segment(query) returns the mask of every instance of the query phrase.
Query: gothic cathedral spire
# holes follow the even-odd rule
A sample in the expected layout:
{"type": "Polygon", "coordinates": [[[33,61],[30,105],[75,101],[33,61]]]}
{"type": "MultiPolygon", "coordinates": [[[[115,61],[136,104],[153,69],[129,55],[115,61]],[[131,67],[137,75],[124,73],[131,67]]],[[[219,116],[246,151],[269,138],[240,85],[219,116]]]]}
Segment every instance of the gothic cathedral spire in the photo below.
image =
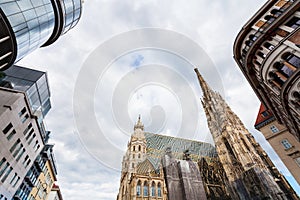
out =
{"type": "Polygon", "coordinates": [[[206,115],[209,129],[213,137],[220,160],[223,165],[226,174],[234,196],[238,199],[262,199],[266,198],[275,199],[287,199],[280,187],[275,181],[275,177],[273,176],[268,168],[268,163],[264,162],[257,150],[257,146],[259,146],[238,117],[231,109],[219,93],[216,92],[211,89],[199,72],[197,68],[194,68],[203,92],[202,104],[206,115]]]}

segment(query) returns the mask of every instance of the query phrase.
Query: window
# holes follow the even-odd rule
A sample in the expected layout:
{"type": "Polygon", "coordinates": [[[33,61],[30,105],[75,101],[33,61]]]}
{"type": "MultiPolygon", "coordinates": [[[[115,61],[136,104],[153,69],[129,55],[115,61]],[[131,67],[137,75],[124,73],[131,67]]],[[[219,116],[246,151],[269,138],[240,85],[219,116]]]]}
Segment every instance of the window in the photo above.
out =
{"type": "Polygon", "coordinates": [[[268,117],[269,115],[268,111],[264,111],[260,114],[264,117],[268,117]]]}
{"type": "Polygon", "coordinates": [[[132,156],[133,160],[135,158],[135,154],[133,154],[132,156]]]}
{"type": "Polygon", "coordinates": [[[265,42],[263,46],[270,50],[273,50],[275,48],[274,45],[270,44],[272,43],[266,42],[265,42]]]}
{"type": "Polygon", "coordinates": [[[152,182],[151,189],[151,196],[155,196],[155,182],[152,182]]]}
{"type": "Polygon", "coordinates": [[[134,163],[132,163],[132,168],[134,168],[134,163]]]}
{"type": "Polygon", "coordinates": [[[288,62],[290,64],[297,68],[299,68],[300,66],[300,58],[290,53],[286,53],[288,54],[285,54],[281,57],[288,62]]]}
{"type": "Polygon", "coordinates": [[[16,147],[20,142],[20,139],[18,139],[13,145],[10,149],[11,154],[15,149],[16,147]]]}
{"type": "Polygon", "coordinates": [[[157,193],[158,197],[161,197],[161,185],[162,184],[158,183],[157,193]]]}
{"type": "Polygon", "coordinates": [[[276,18],[270,15],[265,16],[264,18],[267,22],[268,23],[272,23],[276,18]]]}
{"type": "Polygon", "coordinates": [[[13,187],[15,187],[19,181],[20,179],[19,175],[16,181],[13,185],[13,187]]]}
{"type": "Polygon", "coordinates": [[[12,184],[16,178],[17,177],[17,173],[16,172],[10,182],[10,184],[12,184]]]}
{"type": "Polygon", "coordinates": [[[282,140],[281,142],[285,149],[288,149],[292,147],[292,146],[287,139],[282,140]]]}
{"type": "Polygon", "coordinates": [[[271,125],[273,126],[270,126],[270,131],[271,129],[272,133],[276,133],[280,131],[279,130],[275,125],[271,125]]]}
{"type": "Polygon", "coordinates": [[[285,25],[294,29],[296,29],[300,24],[300,18],[296,17],[293,17],[292,19],[288,21],[285,25]]]}
{"type": "Polygon", "coordinates": [[[7,137],[7,140],[9,140],[13,138],[13,137],[16,133],[15,129],[13,129],[7,137]]]}
{"type": "Polygon", "coordinates": [[[139,159],[141,156],[139,152],[138,157],[139,159]]]}
{"type": "Polygon", "coordinates": [[[23,108],[18,114],[20,118],[23,114],[25,114],[26,110],[26,108],[24,106],[23,108]]]}
{"type": "Polygon", "coordinates": [[[19,153],[23,147],[23,144],[20,144],[20,147],[14,152],[13,157],[16,157],[19,153]]]}
{"type": "Polygon", "coordinates": [[[27,113],[21,120],[22,124],[23,123],[29,118],[29,115],[27,113]]]}
{"type": "Polygon", "coordinates": [[[3,168],[3,169],[0,170],[0,178],[6,170],[6,169],[11,165],[7,162],[3,168]]]}
{"type": "Polygon", "coordinates": [[[29,159],[25,166],[25,168],[28,167],[31,161],[31,159],[29,159]]]}
{"type": "Polygon", "coordinates": [[[300,157],[298,157],[294,159],[298,166],[300,167],[300,157]]]}
{"type": "Polygon", "coordinates": [[[22,164],[25,165],[25,164],[29,157],[27,154],[25,158],[24,159],[24,160],[22,164]]]}
{"type": "Polygon", "coordinates": [[[28,145],[30,145],[32,141],[36,136],[35,132],[29,141],[28,140],[28,145]]]}
{"type": "Polygon", "coordinates": [[[24,147],[23,149],[19,155],[16,159],[16,161],[19,161],[22,156],[25,152],[26,151],[24,147]]]}
{"type": "Polygon", "coordinates": [[[141,146],[139,144],[138,151],[141,151],[141,146]]]}
{"type": "Polygon", "coordinates": [[[141,181],[139,180],[137,184],[137,196],[141,196],[141,181]]]}
{"type": "Polygon", "coordinates": [[[270,13],[274,16],[277,17],[278,17],[282,14],[282,10],[274,9],[273,10],[272,9],[270,13]]]}
{"type": "Polygon", "coordinates": [[[39,146],[38,144],[35,150],[36,151],[40,148],[40,144],[39,146]]]}
{"type": "Polygon", "coordinates": [[[23,132],[23,133],[25,136],[31,127],[32,129],[32,123],[30,123],[23,132]]]}
{"type": "Polygon", "coordinates": [[[32,128],[31,130],[28,135],[27,135],[25,139],[28,140],[32,135],[34,131],[32,128]]]}
{"type": "Polygon", "coordinates": [[[133,151],[135,151],[135,146],[133,146],[133,151]]]}
{"type": "Polygon", "coordinates": [[[2,160],[0,162],[0,168],[1,170],[1,166],[6,162],[6,158],[2,158],[2,160]]]}
{"type": "Polygon", "coordinates": [[[264,59],[265,57],[266,59],[266,55],[260,51],[258,51],[257,54],[258,56],[264,59]]]}
{"type": "Polygon", "coordinates": [[[148,196],[148,184],[146,180],[144,183],[143,190],[143,194],[144,196],[148,196]]]}
{"type": "Polygon", "coordinates": [[[1,180],[2,183],[5,181],[13,169],[14,168],[10,167],[5,174],[1,180]]]}
{"type": "Polygon", "coordinates": [[[8,133],[13,126],[10,122],[3,130],[3,133],[6,134],[8,133]]]}

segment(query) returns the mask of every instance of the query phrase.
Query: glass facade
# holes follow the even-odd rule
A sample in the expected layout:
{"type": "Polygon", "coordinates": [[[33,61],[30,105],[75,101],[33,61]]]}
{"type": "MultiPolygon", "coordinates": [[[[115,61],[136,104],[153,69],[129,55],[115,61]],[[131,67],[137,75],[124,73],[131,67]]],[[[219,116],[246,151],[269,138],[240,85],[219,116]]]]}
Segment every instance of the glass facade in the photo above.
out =
{"type": "Polygon", "coordinates": [[[62,4],[64,15],[64,24],[63,33],[65,33],[75,26],[78,22],[81,14],[81,0],[64,0],[63,2],[62,0],[62,4]]]}
{"type": "Polygon", "coordinates": [[[34,70],[13,65],[13,66],[3,72],[5,74],[4,78],[0,79],[0,86],[10,88],[19,91],[25,92],[29,102],[31,108],[33,113],[35,113],[39,118],[40,123],[42,119],[48,112],[51,108],[50,97],[50,92],[48,84],[47,76],[45,72],[34,70]],[[40,115],[42,115],[42,118],[40,118],[40,115]]]}
{"type": "Polygon", "coordinates": [[[48,40],[52,33],[55,25],[54,9],[52,5],[51,0],[10,0],[12,1],[4,0],[0,0],[0,6],[2,10],[6,16],[14,32],[17,44],[17,53],[16,62],[32,51],[38,48],[44,44],[48,40]]]}
{"type": "MultiPolygon", "coordinates": [[[[0,58],[4,56],[10,57],[9,63],[4,62],[0,64],[0,68],[7,68],[24,57],[32,51],[42,46],[46,46],[52,44],[61,35],[67,32],[77,24],[81,15],[82,5],[81,0],[0,0],[0,28],[4,27],[3,23],[5,23],[9,30],[11,38],[6,36],[12,42],[15,49],[11,49],[11,45],[8,47],[14,52],[6,51],[0,54],[0,58]],[[6,19],[1,21],[1,17],[6,19]]],[[[7,49],[8,45],[0,41],[0,49],[7,49]]],[[[9,31],[5,29],[0,31],[0,37],[2,37],[1,32],[9,31]]]]}

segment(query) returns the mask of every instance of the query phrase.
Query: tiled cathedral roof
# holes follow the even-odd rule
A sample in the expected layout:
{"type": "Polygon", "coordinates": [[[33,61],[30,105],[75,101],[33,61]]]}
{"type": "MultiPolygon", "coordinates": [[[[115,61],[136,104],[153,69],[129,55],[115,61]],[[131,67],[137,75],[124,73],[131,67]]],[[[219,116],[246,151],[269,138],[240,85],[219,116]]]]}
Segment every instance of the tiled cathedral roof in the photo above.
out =
{"type": "Polygon", "coordinates": [[[185,139],[162,135],[145,132],[145,135],[147,143],[147,156],[148,160],[152,163],[155,169],[159,169],[160,160],[165,153],[166,147],[171,147],[172,153],[176,159],[183,159],[183,153],[185,150],[189,150],[190,156],[193,161],[198,161],[202,157],[215,157],[217,154],[214,146],[208,143],[207,143],[185,139]]]}
{"type": "Polygon", "coordinates": [[[135,171],[139,174],[146,174],[155,172],[155,170],[153,164],[147,159],[137,165],[137,171],[135,171]]]}

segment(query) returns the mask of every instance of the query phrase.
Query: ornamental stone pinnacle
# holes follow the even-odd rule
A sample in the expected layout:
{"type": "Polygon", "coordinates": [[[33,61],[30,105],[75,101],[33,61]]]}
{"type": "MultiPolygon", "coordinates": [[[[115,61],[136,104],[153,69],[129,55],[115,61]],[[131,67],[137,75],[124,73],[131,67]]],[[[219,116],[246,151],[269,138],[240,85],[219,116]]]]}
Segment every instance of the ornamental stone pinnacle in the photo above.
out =
{"type": "Polygon", "coordinates": [[[197,68],[194,68],[203,92],[203,97],[201,101],[206,114],[208,126],[214,140],[220,161],[225,171],[228,180],[228,184],[231,189],[232,194],[230,196],[234,199],[281,199],[298,199],[289,188],[290,188],[283,177],[280,181],[275,181],[278,176],[276,173],[276,169],[271,161],[259,145],[245,127],[239,118],[231,109],[219,93],[216,92],[211,89],[199,72],[197,68]]]}
{"type": "Polygon", "coordinates": [[[138,129],[142,129],[140,130],[144,131],[144,126],[142,122],[141,121],[141,117],[139,114],[138,120],[134,127],[134,130],[138,129]]]}

